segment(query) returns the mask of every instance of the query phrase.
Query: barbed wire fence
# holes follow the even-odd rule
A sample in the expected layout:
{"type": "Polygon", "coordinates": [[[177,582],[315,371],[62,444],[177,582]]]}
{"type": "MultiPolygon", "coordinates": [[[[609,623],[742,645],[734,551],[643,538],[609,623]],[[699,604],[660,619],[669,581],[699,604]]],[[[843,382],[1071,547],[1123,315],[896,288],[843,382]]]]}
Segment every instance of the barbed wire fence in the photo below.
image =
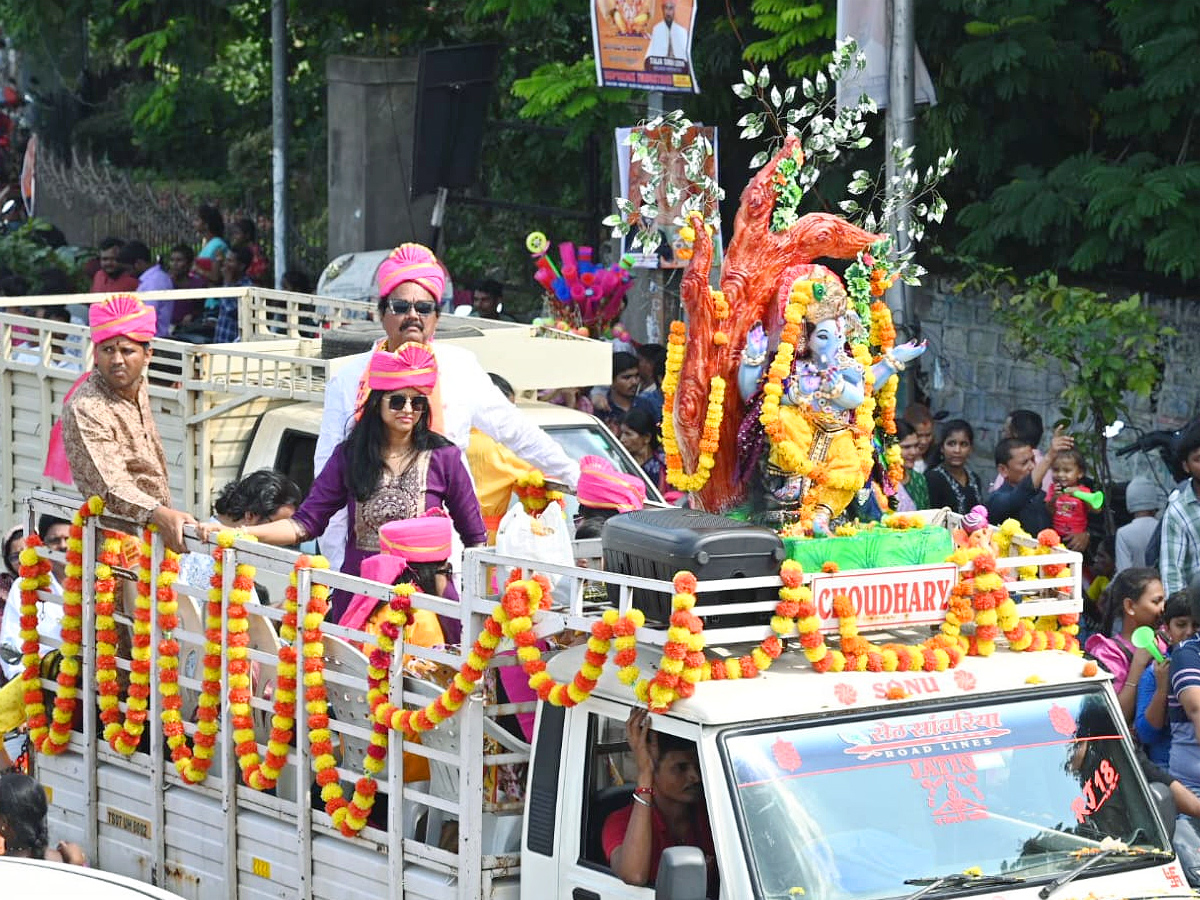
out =
{"type": "MultiPolygon", "coordinates": [[[[38,194],[49,194],[71,218],[71,232],[74,242],[94,246],[108,236],[141,240],[158,256],[165,256],[173,245],[183,243],[197,249],[199,239],[194,223],[198,206],[207,199],[134,179],[128,172],[73,151],[70,161],[43,152],[38,161],[38,194]]],[[[326,263],[326,237],[323,224],[315,227],[294,226],[289,229],[290,267],[296,266],[306,271],[315,282],[326,263]]],[[[264,255],[271,256],[273,245],[273,222],[270,214],[253,208],[219,206],[225,221],[227,236],[231,222],[246,217],[255,223],[258,243],[264,255]]]]}

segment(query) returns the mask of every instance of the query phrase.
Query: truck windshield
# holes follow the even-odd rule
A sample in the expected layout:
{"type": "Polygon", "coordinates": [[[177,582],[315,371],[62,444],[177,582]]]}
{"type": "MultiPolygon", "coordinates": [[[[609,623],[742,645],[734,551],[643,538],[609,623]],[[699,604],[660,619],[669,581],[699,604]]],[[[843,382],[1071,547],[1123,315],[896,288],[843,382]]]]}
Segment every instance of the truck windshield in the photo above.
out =
{"type": "MultiPolygon", "coordinates": [[[[792,725],[727,732],[721,742],[759,898],[882,898],[907,896],[918,888],[906,882],[968,871],[1045,882],[1078,866],[1107,838],[1148,850],[1169,849],[1127,743],[1123,740],[1102,693],[1094,692],[800,727],[792,725]]],[[[1150,863],[1151,855],[1114,854],[1089,870],[1087,876],[1150,863]]]]}

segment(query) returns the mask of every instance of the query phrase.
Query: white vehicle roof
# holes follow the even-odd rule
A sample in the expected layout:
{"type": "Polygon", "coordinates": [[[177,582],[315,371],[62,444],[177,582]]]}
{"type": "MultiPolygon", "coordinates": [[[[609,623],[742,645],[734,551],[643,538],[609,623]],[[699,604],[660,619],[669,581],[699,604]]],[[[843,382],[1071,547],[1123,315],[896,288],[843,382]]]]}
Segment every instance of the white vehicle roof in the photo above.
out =
{"type": "Polygon", "coordinates": [[[6,897],[86,898],[90,900],[137,900],[142,897],[157,900],[178,900],[179,896],[157,887],[125,877],[90,868],[60,863],[4,856],[0,856],[0,883],[6,897]]]}
{"type": "MultiPolygon", "coordinates": [[[[870,672],[816,673],[795,642],[768,670],[751,679],[725,680],[700,683],[691,698],[675,702],[669,715],[703,726],[722,726],[740,723],[886,708],[893,709],[925,701],[950,699],[1034,689],[1048,685],[1098,682],[1110,678],[1102,669],[1092,677],[1083,676],[1085,662],[1081,657],[1061,651],[1013,652],[1001,643],[992,657],[965,657],[957,667],[941,672],[870,672]],[[904,690],[909,696],[895,700],[885,699],[889,688],[904,690]]],[[[632,688],[618,681],[616,665],[606,665],[593,695],[627,704],[636,703],[632,688]]],[[[581,645],[561,652],[548,663],[549,673],[560,682],[570,680],[581,666],[586,647],[581,645]]],[[[643,677],[652,677],[661,659],[661,648],[640,646],[637,662],[643,677]]],[[[905,643],[917,643],[929,634],[909,634],[905,643]]],[[[748,653],[750,648],[742,645],[734,655],[748,653]]]]}

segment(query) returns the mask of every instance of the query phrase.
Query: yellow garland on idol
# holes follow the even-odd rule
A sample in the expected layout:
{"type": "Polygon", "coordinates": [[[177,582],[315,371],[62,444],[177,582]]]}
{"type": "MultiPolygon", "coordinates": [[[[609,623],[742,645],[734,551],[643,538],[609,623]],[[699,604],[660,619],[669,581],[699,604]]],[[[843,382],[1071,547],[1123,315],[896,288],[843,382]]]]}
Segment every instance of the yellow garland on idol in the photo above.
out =
{"type": "MultiPolygon", "coordinates": [[[[715,463],[715,456],[719,449],[719,435],[723,414],[726,385],[723,378],[714,375],[710,380],[710,387],[704,425],[701,436],[696,471],[692,473],[685,473],[678,445],[672,411],[686,349],[686,329],[683,322],[676,321],[671,323],[663,383],[664,411],[662,423],[662,439],[667,468],[667,482],[681,491],[694,492],[701,490],[707,483],[715,463]]],[[[728,316],[728,304],[721,296],[720,302],[728,316]]]]}

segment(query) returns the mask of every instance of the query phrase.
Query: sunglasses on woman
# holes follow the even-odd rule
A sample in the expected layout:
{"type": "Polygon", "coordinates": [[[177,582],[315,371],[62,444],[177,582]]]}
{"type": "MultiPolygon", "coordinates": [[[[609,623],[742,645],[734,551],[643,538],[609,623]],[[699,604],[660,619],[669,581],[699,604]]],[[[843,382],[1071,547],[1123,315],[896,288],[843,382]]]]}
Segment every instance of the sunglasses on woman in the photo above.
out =
{"type": "Polygon", "coordinates": [[[429,407],[429,402],[428,398],[422,395],[409,396],[400,394],[395,394],[388,397],[387,402],[391,411],[401,411],[410,406],[414,413],[421,413],[427,411],[429,407]]]}
{"type": "Polygon", "coordinates": [[[423,317],[431,315],[436,311],[436,304],[430,301],[392,300],[388,302],[388,307],[393,314],[402,316],[408,314],[410,310],[414,311],[417,315],[423,317]]]}

